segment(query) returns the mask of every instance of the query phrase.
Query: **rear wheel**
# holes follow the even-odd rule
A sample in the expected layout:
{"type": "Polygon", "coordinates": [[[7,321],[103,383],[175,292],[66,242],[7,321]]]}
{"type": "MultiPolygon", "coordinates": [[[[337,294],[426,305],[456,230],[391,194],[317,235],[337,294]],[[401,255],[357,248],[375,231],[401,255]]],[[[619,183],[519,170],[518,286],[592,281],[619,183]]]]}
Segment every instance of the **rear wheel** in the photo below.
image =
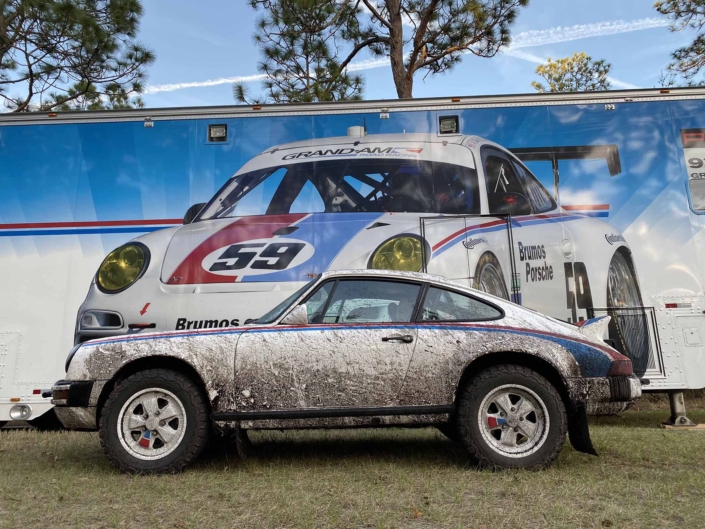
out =
{"type": "Polygon", "coordinates": [[[555,460],[564,445],[567,431],[567,418],[564,404],[556,388],[542,376],[526,367],[514,365],[503,365],[489,368],[476,375],[459,391],[457,414],[458,431],[460,440],[470,453],[482,466],[512,468],[535,468],[548,466],[555,460]]]}
{"type": "Polygon", "coordinates": [[[650,353],[650,341],[648,325],[646,314],[642,308],[643,303],[633,264],[630,255],[626,255],[620,251],[616,251],[612,259],[608,270],[607,303],[609,309],[620,309],[610,312],[612,317],[609,326],[610,337],[617,345],[618,349],[632,360],[634,373],[642,377],[649,367],[650,353]],[[634,306],[633,310],[627,309],[634,306]]]}
{"type": "Polygon", "coordinates": [[[132,473],[170,473],[180,470],[197,458],[207,443],[210,426],[207,402],[199,387],[186,375],[167,370],[155,369],[141,372],[131,376],[118,384],[106,402],[100,421],[100,438],[103,449],[110,461],[121,470],[132,473]]]}
{"type": "Polygon", "coordinates": [[[509,300],[509,296],[501,266],[495,255],[490,252],[486,252],[480,258],[477,264],[473,287],[478,290],[485,292],[504,299],[509,300]]]}

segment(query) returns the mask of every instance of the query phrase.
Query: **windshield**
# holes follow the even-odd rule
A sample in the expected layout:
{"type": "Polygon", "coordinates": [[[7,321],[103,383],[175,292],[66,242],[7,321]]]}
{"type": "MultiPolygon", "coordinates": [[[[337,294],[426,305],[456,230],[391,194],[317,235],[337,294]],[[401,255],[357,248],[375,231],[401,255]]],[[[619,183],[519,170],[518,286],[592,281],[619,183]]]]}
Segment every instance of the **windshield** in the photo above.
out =
{"type": "Polygon", "coordinates": [[[230,180],[204,209],[199,220],[244,216],[298,213],[371,211],[378,212],[408,212],[477,214],[480,210],[477,173],[474,169],[448,163],[401,159],[348,159],[297,163],[277,166],[241,174],[230,180]]]}
{"type": "Polygon", "coordinates": [[[252,323],[255,324],[267,324],[272,323],[277,320],[290,305],[320,278],[320,273],[317,277],[295,292],[271,310],[252,323]]]}

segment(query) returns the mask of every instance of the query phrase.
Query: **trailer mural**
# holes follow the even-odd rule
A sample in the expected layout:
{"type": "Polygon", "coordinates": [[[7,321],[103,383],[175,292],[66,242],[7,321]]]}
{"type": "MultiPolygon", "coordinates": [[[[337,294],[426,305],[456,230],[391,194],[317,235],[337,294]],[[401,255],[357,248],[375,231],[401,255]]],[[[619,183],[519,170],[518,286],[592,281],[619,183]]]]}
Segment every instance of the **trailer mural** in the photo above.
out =
{"type": "Polygon", "coordinates": [[[0,122],[0,265],[5,302],[0,305],[0,347],[6,360],[0,368],[0,421],[8,420],[11,396],[33,403],[33,418],[49,408],[31,395],[61,377],[63,361],[75,339],[157,330],[241,325],[279,303],[317,272],[353,264],[373,268],[372,254],[397,234],[410,234],[404,256],[421,251],[423,267],[574,323],[603,313],[613,316],[612,329],[651,379],[652,390],[705,387],[703,268],[703,229],[705,165],[704,98],[639,100],[616,103],[541,104],[468,108],[419,103],[422,110],[377,111],[313,112],[262,116],[206,116],[187,119],[122,116],[125,120],[37,123],[0,122]],[[155,273],[153,285],[144,277],[118,295],[95,284],[96,271],[107,254],[140,235],[143,251],[120,257],[155,273]],[[403,175],[407,182],[423,174],[433,185],[413,192],[434,200],[432,205],[413,204],[394,204],[391,175],[403,175]],[[610,278],[634,275],[633,286],[613,286],[635,311],[620,311],[608,294],[610,278]],[[340,182],[330,193],[299,176],[307,171],[330,174],[329,182],[340,182]],[[193,204],[210,202],[193,224],[181,226],[184,213],[193,204]],[[228,294],[230,310],[210,314],[220,294],[228,294]],[[494,262],[482,263],[484,246],[502,248],[494,262]],[[523,216],[514,201],[527,200],[531,203],[523,216]],[[491,204],[498,189],[507,209],[491,204]],[[498,274],[479,274],[486,263],[496,267],[498,274]],[[516,193],[511,183],[518,178],[527,193],[516,193]],[[458,130],[442,133],[446,117],[458,130]],[[628,329],[641,329],[642,338],[626,336],[628,329]],[[560,265],[550,263],[546,253],[555,252],[560,265]],[[503,210],[513,216],[511,234],[503,210]],[[105,303],[112,294],[125,301],[105,303]],[[542,185],[529,184],[532,173],[542,185]],[[494,160],[483,149],[496,150],[494,160]]]}

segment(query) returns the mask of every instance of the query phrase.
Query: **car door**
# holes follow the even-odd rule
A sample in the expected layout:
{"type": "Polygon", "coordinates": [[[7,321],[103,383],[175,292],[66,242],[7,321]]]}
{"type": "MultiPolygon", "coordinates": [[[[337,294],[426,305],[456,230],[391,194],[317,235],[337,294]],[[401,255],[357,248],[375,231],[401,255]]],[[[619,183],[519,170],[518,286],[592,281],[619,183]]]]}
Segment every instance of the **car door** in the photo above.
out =
{"type": "Polygon", "coordinates": [[[446,405],[453,402],[461,375],[470,360],[487,348],[488,332],[486,328],[466,324],[476,322],[488,322],[501,319],[504,315],[500,308],[479,298],[455,290],[430,284],[423,297],[417,316],[417,343],[399,399],[399,406],[446,405]]]}
{"type": "Polygon", "coordinates": [[[416,342],[416,329],[413,318],[421,287],[419,283],[361,278],[341,278],[324,282],[306,301],[310,324],[306,326],[283,326],[248,330],[240,339],[237,349],[235,383],[239,411],[289,410],[311,408],[342,407],[349,408],[395,406],[416,342]]]}
{"type": "Polygon", "coordinates": [[[515,283],[519,288],[521,296],[514,296],[514,301],[550,315],[563,315],[563,304],[557,306],[557,301],[565,298],[565,258],[562,242],[566,237],[561,221],[562,214],[554,201],[532,174],[515,158],[497,148],[482,147],[482,156],[486,177],[489,214],[510,214],[512,218],[512,237],[514,245],[514,258],[517,276],[515,283]]]}

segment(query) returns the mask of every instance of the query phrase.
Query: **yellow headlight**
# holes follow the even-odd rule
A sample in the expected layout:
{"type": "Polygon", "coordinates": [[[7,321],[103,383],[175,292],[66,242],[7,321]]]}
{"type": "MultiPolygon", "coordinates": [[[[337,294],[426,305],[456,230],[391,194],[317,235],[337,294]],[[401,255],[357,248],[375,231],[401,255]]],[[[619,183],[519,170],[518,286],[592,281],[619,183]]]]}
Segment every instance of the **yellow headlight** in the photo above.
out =
{"type": "Polygon", "coordinates": [[[111,252],[103,261],[98,271],[97,278],[98,287],[107,292],[116,292],[124,289],[134,282],[141,274],[147,263],[148,255],[145,247],[138,244],[127,244],[111,252]]]}
{"type": "Polygon", "coordinates": [[[381,269],[418,272],[422,269],[423,261],[423,249],[422,242],[419,238],[410,236],[400,236],[391,239],[383,243],[374,253],[370,262],[369,268],[374,269],[381,269]]]}

